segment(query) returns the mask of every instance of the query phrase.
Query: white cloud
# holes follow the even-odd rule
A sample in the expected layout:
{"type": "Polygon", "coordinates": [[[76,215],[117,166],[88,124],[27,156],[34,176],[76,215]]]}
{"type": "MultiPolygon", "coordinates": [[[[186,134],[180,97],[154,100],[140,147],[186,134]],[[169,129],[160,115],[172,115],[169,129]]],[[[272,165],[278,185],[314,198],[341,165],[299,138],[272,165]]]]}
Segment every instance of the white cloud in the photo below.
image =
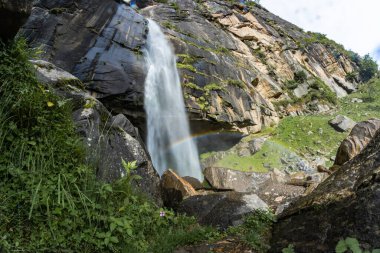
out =
{"type": "Polygon", "coordinates": [[[376,55],[376,51],[380,46],[380,0],[285,0],[261,0],[260,3],[270,11],[284,19],[297,25],[306,30],[327,34],[328,37],[342,44],[348,49],[350,49],[362,55],[369,53],[380,61],[380,55],[376,55]]]}

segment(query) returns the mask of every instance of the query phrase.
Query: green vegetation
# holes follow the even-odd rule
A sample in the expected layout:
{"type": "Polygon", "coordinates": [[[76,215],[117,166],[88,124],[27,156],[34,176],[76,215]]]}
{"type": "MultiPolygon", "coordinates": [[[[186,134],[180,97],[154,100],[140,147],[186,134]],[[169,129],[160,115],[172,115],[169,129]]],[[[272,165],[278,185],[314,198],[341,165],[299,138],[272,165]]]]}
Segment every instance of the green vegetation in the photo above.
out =
{"type": "Polygon", "coordinates": [[[359,64],[359,75],[362,81],[365,82],[369,81],[372,77],[376,76],[376,75],[378,71],[378,67],[379,67],[375,60],[372,59],[369,54],[366,54],[361,60],[359,64]]]}
{"type": "Polygon", "coordinates": [[[367,83],[360,86],[357,92],[353,93],[346,97],[341,99],[339,102],[339,109],[338,113],[343,114],[351,118],[356,121],[361,121],[365,120],[369,118],[380,118],[380,79],[373,79],[367,83]],[[359,99],[363,100],[363,103],[353,103],[351,99],[359,99]]]}
{"type": "MultiPolygon", "coordinates": [[[[355,238],[348,237],[345,239],[343,239],[339,241],[335,248],[335,252],[338,253],[344,253],[348,252],[357,253],[380,253],[380,249],[376,249],[370,250],[369,249],[363,250],[361,249],[359,241],[355,238]]],[[[288,247],[282,250],[282,253],[295,253],[295,251],[293,245],[289,245],[288,247]]]]}
{"type": "Polygon", "coordinates": [[[236,153],[232,153],[228,155],[219,161],[218,160],[217,166],[221,167],[228,168],[235,170],[251,172],[267,172],[269,167],[272,168],[280,168],[281,166],[280,158],[283,157],[284,153],[292,153],[292,151],[284,148],[282,144],[276,142],[271,140],[267,140],[264,144],[260,151],[251,156],[247,156],[241,157],[236,153]]]}
{"type": "Polygon", "coordinates": [[[241,239],[256,252],[266,252],[270,247],[269,243],[271,232],[273,222],[275,222],[275,218],[274,214],[269,211],[265,211],[259,209],[252,214],[246,217],[243,224],[239,226],[235,227],[231,227],[227,230],[227,234],[231,236],[236,236],[241,239]]]}
{"type": "Polygon", "coordinates": [[[175,30],[174,31],[178,30],[178,29],[174,24],[169,21],[165,21],[161,23],[162,26],[167,28],[171,30],[175,30]]]}
{"type": "Polygon", "coordinates": [[[140,179],[130,173],[136,167],[134,162],[123,162],[126,176],[111,185],[96,180],[94,169],[85,163],[85,151],[81,140],[76,134],[71,117],[71,103],[55,95],[53,90],[38,83],[35,77],[33,66],[28,62],[32,54],[26,47],[26,43],[21,40],[6,46],[1,44],[0,55],[0,202],[0,249],[6,252],[13,251],[36,252],[171,252],[177,245],[190,244],[220,237],[219,233],[210,228],[198,226],[194,218],[174,215],[170,210],[161,209],[141,194],[133,190],[130,183],[140,179]]]}
{"type": "Polygon", "coordinates": [[[244,82],[240,80],[228,79],[227,82],[228,85],[230,85],[238,87],[244,89],[246,86],[244,82]]]}
{"type": "MultiPolygon", "coordinates": [[[[338,253],[352,252],[353,253],[362,253],[363,251],[360,247],[360,245],[359,241],[355,238],[348,237],[345,239],[343,239],[339,241],[335,249],[335,252],[338,253]]],[[[364,250],[364,252],[365,253],[380,253],[380,249],[373,249],[372,251],[368,250],[364,250]]]]}
{"type": "Polygon", "coordinates": [[[345,133],[336,132],[327,122],[334,116],[318,115],[308,116],[287,117],[282,120],[275,131],[271,140],[282,143],[282,144],[298,154],[324,155],[328,157],[334,156],[338,147],[347,134],[345,133]]]}
{"type": "Polygon", "coordinates": [[[375,117],[380,118],[380,79],[374,79],[366,84],[361,85],[358,91],[338,101],[337,105],[339,109],[332,115],[315,115],[291,117],[287,117],[282,120],[275,131],[271,140],[282,144],[299,154],[304,154],[323,155],[327,157],[334,156],[342,140],[346,137],[348,133],[344,133],[336,132],[328,123],[335,115],[340,114],[345,115],[358,122],[375,117]],[[352,103],[353,98],[364,100],[362,103],[352,103]]]}
{"type": "Polygon", "coordinates": [[[294,74],[294,81],[298,83],[302,83],[306,81],[307,79],[307,75],[305,71],[301,70],[302,71],[299,71],[295,73],[294,74]]]}
{"type": "Polygon", "coordinates": [[[191,71],[195,73],[197,73],[197,71],[195,67],[189,64],[177,63],[177,68],[182,69],[186,69],[191,71]]]}
{"type": "Polygon", "coordinates": [[[301,70],[302,71],[295,72],[294,75],[294,79],[292,80],[287,80],[285,83],[285,87],[290,90],[293,90],[297,88],[299,84],[301,84],[307,81],[307,75],[305,71],[301,70]]]}
{"type": "Polygon", "coordinates": [[[338,101],[336,94],[320,79],[314,76],[314,82],[309,86],[309,90],[307,94],[300,98],[295,96],[293,90],[297,88],[300,83],[299,82],[304,79],[303,74],[298,74],[297,79],[299,81],[293,80],[288,80],[285,84],[285,89],[290,97],[290,99],[276,102],[274,102],[274,106],[286,106],[290,104],[294,106],[306,104],[314,100],[318,100],[320,104],[321,103],[327,103],[331,104],[336,105],[338,101]]]}

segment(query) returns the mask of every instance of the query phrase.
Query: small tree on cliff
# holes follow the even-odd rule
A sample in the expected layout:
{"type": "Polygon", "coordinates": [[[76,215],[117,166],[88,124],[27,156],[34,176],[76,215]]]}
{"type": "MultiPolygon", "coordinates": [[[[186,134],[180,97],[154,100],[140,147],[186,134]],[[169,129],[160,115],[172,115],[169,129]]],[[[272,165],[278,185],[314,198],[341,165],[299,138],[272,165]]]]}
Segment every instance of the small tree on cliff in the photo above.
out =
{"type": "Polygon", "coordinates": [[[360,62],[359,67],[359,75],[362,80],[362,81],[366,82],[368,81],[377,74],[378,70],[378,65],[369,54],[368,54],[364,56],[360,62]]]}

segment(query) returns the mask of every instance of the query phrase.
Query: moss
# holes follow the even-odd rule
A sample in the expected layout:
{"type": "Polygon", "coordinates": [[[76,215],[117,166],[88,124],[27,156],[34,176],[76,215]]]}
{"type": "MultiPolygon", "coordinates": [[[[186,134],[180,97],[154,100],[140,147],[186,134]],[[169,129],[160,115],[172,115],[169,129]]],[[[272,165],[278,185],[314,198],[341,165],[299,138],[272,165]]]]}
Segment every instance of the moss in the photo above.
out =
{"type": "Polygon", "coordinates": [[[71,86],[77,88],[81,90],[84,90],[85,88],[84,84],[78,79],[60,79],[55,85],[56,87],[65,88],[69,88],[71,86]]]}
{"type": "Polygon", "coordinates": [[[232,79],[228,79],[227,82],[228,85],[234,86],[244,89],[246,86],[244,82],[240,80],[232,79]]]}
{"type": "Polygon", "coordinates": [[[209,83],[211,84],[207,84],[204,88],[205,91],[212,91],[225,90],[225,88],[216,83],[209,83]]]}
{"type": "Polygon", "coordinates": [[[261,63],[266,64],[266,56],[264,52],[262,52],[260,48],[253,50],[254,55],[259,59],[261,63]]]}
{"type": "Polygon", "coordinates": [[[196,90],[203,90],[203,89],[194,83],[190,82],[186,83],[183,84],[184,87],[196,90]]]}
{"type": "Polygon", "coordinates": [[[173,23],[172,23],[169,21],[165,21],[161,23],[161,27],[162,26],[166,28],[174,31],[178,31],[177,25],[176,27],[173,23]]]}
{"type": "Polygon", "coordinates": [[[189,64],[187,64],[177,63],[177,68],[182,69],[186,69],[191,71],[195,73],[197,73],[197,71],[194,66],[193,66],[189,64]]]}

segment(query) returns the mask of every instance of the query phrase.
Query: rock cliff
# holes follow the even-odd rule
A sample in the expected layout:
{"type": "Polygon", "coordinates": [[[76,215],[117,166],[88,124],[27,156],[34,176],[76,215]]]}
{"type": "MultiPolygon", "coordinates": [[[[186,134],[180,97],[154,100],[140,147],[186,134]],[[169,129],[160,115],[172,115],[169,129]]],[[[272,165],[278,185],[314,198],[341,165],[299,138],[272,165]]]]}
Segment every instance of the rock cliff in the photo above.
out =
{"type": "Polygon", "coordinates": [[[318,98],[320,104],[329,104],[324,97],[324,93],[333,91],[340,97],[356,89],[354,84],[345,81],[346,74],[352,72],[358,67],[336,45],[314,41],[314,34],[304,32],[299,28],[281,19],[259,6],[249,7],[249,11],[242,10],[242,6],[226,1],[199,1],[181,0],[149,6],[137,12],[124,4],[111,0],[52,1],[40,0],[35,2],[30,17],[19,33],[27,38],[32,46],[41,47],[44,52],[42,57],[78,77],[86,84],[86,88],[109,109],[114,113],[122,113],[128,116],[131,121],[143,131],[145,122],[143,104],[144,81],[146,73],[143,52],[147,32],[147,16],[159,22],[172,42],[178,57],[178,68],[180,69],[186,103],[193,125],[193,132],[229,130],[243,133],[260,131],[263,126],[275,125],[279,119],[279,114],[301,113],[306,110],[320,110],[315,105],[318,98]]]}

